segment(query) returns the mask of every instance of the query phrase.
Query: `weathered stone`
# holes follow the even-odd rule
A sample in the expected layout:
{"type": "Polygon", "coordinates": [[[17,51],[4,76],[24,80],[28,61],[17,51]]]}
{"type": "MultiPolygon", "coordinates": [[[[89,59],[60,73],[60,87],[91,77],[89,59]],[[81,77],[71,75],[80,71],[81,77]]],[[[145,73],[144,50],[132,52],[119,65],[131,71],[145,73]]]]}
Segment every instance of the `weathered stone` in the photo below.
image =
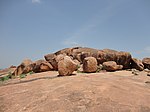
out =
{"type": "Polygon", "coordinates": [[[130,68],[131,58],[131,54],[127,52],[119,52],[114,50],[108,49],[103,49],[105,50],[100,50],[98,53],[98,58],[97,59],[99,64],[103,64],[101,63],[109,61],[114,61],[119,65],[123,65],[124,70],[125,69],[130,68]]]}
{"type": "Polygon", "coordinates": [[[60,50],[55,53],[56,55],[63,54],[68,55],[68,56],[72,55],[72,52],[73,48],[67,48],[60,50]]]}
{"type": "Polygon", "coordinates": [[[66,55],[67,54],[60,54],[56,56],[55,59],[57,63],[62,60],[63,60],[66,55]]]}
{"type": "Polygon", "coordinates": [[[33,71],[36,72],[42,72],[49,71],[53,70],[53,66],[48,62],[44,60],[39,60],[35,62],[34,61],[35,65],[33,71]]]}
{"type": "Polygon", "coordinates": [[[84,58],[83,65],[83,71],[89,73],[96,72],[97,68],[97,60],[93,57],[86,57],[88,58],[84,58]]]}
{"type": "Polygon", "coordinates": [[[44,57],[46,61],[50,61],[56,57],[56,56],[53,52],[52,54],[48,54],[44,56],[44,57]]]}
{"type": "Polygon", "coordinates": [[[69,56],[65,56],[64,59],[59,61],[58,64],[58,71],[60,76],[66,76],[70,75],[77,69],[77,65],[69,56]]]}
{"type": "Polygon", "coordinates": [[[91,56],[96,58],[97,54],[99,50],[97,49],[90,48],[84,47],[77,47],[72,49],[72,54],[73,58],[78,60],[79,61],[81,62],[79,63],[83,63],[84,58],[87,57],[91,57],[91,56]]]}
{"type": "Polygon", "coordinates": [[[76,59],[74,60],[73,61],[79,66],[80,66],[80,62],[76,59]]]}
{"type": "Polygon", "coordinates": [[[30,59],[27,59],[23,60],[23,61],[16,69],[12,74],[12,75],[16,75],[15,76],[23,74],[26,67],[31,64],[33,63],[30,59]]]}
{"type": "Polygon", "coordinates": [[[150,70],[150,58],[144,58],[142,61],[143,65],[144,63],[144,68],[146,68],[150,70]]]}
{"type": "Polygon", "coordinates": [[[37,64],[33,63],[25,67],[22,73],[24,74],[28,73],[32,71],[34,71],[35,65],[37,64]]]}
{"type": "Polygon", "coordinates": [[[20,65],[27,66],[33,63],[30,59],[26,59],[22,61],[24,62],[20,63],[22,64],[20,65]]]}
{"type": "Polygon", "coordinates": [[[131,68],[134,68],[141,71],[144,70],[144,66],[141,60],[135,59],[137,58],[132,58],[131,64],[131,68]]]}
{"type": "Polygon", "coordinates": [[[81,63],[83,63],[84,59],[85,58],[87,57],[91,57],[91,53],[89,52],[82,52],[80,56],[81,56],[80,60],[81,58],[81,63]]]}
{"type": "Polygon", "coordinates": [[[54,54],[48,54],[44,56],[45,60],[47,61],[52,65],[54,70],[58,70],[58,65],[56,59],[56,54],[52,53],[54,54]]]}
{"type": "Polygon", "coordinates": [[[121,65],[116,65],[118,64],[114,61],[106,61],[108,62],[104,62],[103,65],[103,69],[107,70],[108,71],[113,71],[120,70],[124,67],[121,65]]]}

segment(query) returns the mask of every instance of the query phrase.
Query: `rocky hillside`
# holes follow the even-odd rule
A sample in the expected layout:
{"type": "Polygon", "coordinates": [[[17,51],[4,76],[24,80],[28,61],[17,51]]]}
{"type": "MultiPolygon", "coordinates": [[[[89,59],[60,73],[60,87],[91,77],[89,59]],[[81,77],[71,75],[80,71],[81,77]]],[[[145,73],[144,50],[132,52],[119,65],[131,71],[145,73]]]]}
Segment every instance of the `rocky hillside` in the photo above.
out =
{"type": "Polygon", "coordinates": [[[16,67],[12,66],[6,69],[0,71],[0,112],[150,112],[150,58],[148,57],[141,60],[134,58],[131,54],[127,52],[117,51],[109,49],[100,50],[96,49],[79,47],[69,48],[63,49],[54,53],[48,54],[44,56],[45,60],[38,60],[33,62],[29,59],[24,60],[21,64],[16,67]]]}

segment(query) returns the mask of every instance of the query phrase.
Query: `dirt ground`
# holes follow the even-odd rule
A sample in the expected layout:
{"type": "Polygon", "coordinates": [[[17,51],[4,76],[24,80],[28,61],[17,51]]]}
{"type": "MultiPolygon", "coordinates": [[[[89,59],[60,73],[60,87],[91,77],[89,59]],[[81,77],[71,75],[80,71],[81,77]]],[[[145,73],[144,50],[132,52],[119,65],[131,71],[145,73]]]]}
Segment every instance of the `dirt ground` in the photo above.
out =
{"type": "Polygon", "coordinates": [[[14,79],[4,83],[0,83],[0,112],[150,112],[150,76],[147,76],[147,73],[143,71],[138,74],[140,75],[133,75],[131,71],[119,71],[115,72],[97,73],[88,74],[84,73],[74,73],[77,75],[61,77],[57,77],[58,72],[54,71],[49,71],[51,72],[47,72],[29,75],[25,78],[21,79],[14,79]]]}

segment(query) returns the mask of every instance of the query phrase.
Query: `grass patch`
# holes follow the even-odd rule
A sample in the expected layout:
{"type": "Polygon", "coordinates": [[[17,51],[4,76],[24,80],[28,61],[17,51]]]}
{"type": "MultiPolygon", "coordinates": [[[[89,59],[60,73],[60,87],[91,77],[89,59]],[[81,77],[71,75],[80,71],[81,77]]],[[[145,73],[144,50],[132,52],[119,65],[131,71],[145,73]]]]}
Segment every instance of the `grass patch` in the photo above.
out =
{"type": "MultiPolygon", "coordinates": [[[[17,78],[13,75],[11,74],[13,73],[9,72],[8,75],[1,77],[0,76],[0,80],[1,82],[6,81],[10,79],[12,79],[17,78]]],[[[31,75],[35,73],[32,71],[28,73],[26,74],[22,74],[18,76],[21,78],[21,79],[26,77],[27,75],[27,74],[31,75]]]]}
{"type": "Polygon", "coordinates": [[[81,71],[77,70],[77,73],[83,73],[85,72],[81,71]]]}
{"type": "Polygon", "coordinates": [[[0,81],[4,81],[14,78],[14,75],[13,77],[11,72],[9,72],[8,75],[5,76],[0,78],[0,81]]]}
{"type": "Polygon", "coordinates": [[[18,77],[23,78],[24,78],[28,75],[26,74],[22,74],[18,77]]]}
{"type": "Polygon", "coordinates": [[[0,80],[0,81],[4,81],[9,80],[9,77],[7,76],[3,76],[5,77],[1,77],[0,80]]]}
{"type": "Polygon", "coordinates": [[[31,75],[35,73],[32,71],[31,72],[27,73],[31,75]]]}

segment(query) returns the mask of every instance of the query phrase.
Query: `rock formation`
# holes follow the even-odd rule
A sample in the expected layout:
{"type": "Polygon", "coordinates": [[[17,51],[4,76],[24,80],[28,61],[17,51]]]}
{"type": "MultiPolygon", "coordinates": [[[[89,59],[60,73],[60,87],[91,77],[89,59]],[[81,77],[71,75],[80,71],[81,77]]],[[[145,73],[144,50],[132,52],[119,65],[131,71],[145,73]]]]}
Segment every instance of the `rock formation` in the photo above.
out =
{"type": "Polygon", "coordinates": [[[59,71],[60,75],[68,75],[72,73],[74,71],[75,65],[78,65],[79,68],[83,63],[83,71],[86,72],[94,72],[97,70],[97,66],[99,65],[103,65],[107,71],[113,71],[123,69],[134,68],[141,71],[142,70],[145,68],[146,68],[150,69],[150,58],[144,58],[141,63],[141,61],[132,57],[130,53],[126,52],[122,52],[109,49],[104,49],[102,50],[84,47],[76,47],[72,48],[66,48],[58,51],[54,53],[48,54],[44,56],[45,60],[40,60],[33,62],[30,60],[26,60],[21,63],[17,68],[13,74],[15,75],[19,75],[23,73],[27,73],[31,71],[37,72],[41,72],[53,70],[59,71]],[[68,67],[71,68],[69,69],[73,69],[68,72],[68,68],[66,69],[65,66],[71,66],[69,65],[74,65],[73,68],[68,67]],[[61,68],[65,69],[66,71],[63,72],[61,68]],[[70,64],[66,65],[64,65],[68,62],[70,64]],[[67,55],[67,59],[66,57],[67,55]]]}

